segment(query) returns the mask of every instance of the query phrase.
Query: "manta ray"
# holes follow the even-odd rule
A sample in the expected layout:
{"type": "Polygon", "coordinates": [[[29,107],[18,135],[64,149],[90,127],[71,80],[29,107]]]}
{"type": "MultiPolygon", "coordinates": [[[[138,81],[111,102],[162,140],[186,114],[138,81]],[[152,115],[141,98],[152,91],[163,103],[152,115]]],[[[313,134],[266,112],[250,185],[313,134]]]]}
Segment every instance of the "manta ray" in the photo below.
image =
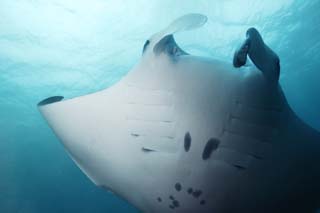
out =
{"type": "Polygon", "coordinates": [[[235,52],[233,62],[227,62],[211,58],[190,55],[176,44],[173,35],[178,32],[195,29],[203,25],[207,20],[206,16],[199,14],[187,14],[175,20],[166,28],[150,37],[144,44],[140,61],[118,82],[109,88],[90,94],[66,100],[61,96],[54,96],[41,101],[38,105],[40,111],[75,163],[96,185],[104,188],[123,198],[143,212],[212,212],[216,213],[237,212],[313,212],[319,207],[320,189],[320,133],[303,122],[294,112],[288,103],[279,83],[280,67],[279,57],[263,40],[259,32],[254,27],[248,30],[243,43],[235,52]],[[251,66],[246,62],[251,59],[251,66]]]}

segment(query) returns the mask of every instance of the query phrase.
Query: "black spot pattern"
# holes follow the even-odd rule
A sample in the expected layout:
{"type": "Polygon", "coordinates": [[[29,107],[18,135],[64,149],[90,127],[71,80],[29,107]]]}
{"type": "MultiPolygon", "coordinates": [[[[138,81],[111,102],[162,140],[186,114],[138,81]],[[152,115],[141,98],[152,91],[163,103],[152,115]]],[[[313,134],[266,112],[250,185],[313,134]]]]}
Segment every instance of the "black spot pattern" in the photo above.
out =
{"type": "MultiPolygon", "coordinates": [[[[185,203],[180,203],[179,198],[181,197],[176,193],[180,193],[182,192],[189,196],[189,197],[188,201],[190,198],[197,202],[199,206],[199,208],[204,205],[208,202],[204,199],[203,193],[204,194],[202,190],[197,188],[182,186],[181,182],[176,182],[174,185],[174,191],[171,192],[174,194],[168,195],[168,196],[166,201],[168,206],[171,210],[175,210],[177,208],[181,207],[185,203]]],[[[209,159],[214,151],[218,149],[220,142],[220,140],[216,138],[210,138],[207,142],[204,148],[202,155],[202,159],[205,160],[209,159]]],[[[191,147],[191,143],[192,139],[190,133],[186,131],[184,138],[184,148],[185,152],[189,151],[191,147]]],[[[246,169],[245,167],[235,164],[233,166],[240,170],[246,169]]],[[[162,202],[162,199],[159,197],[157,198],[158,202],[162,202]]],[[[256,158],[260,158],[260,156],[253,156],[256,158]]],[[[154,150],[143,150],[146,151],[156,151],[154,150]]],[[[182,196],[185,197],[185,195],[182,196]]]]}
{"type": "Polygon", "coordinates": [[[178,201],[171,195],[170,194],[169,198],[171,201],[171,205],[170,203],[169,208],[173,209],[179,207],[180,207],[180,205],[179,201],[178,201]]]}
{"type": "Polygon", "coordinates": [[[192,194],[195,198],[199,198],[202,193],[202,191],[200,190],[195,190],[192,194]]]}
{"type": "Polygon", "coordinates": [[[213,151],[217,149],[219,145],[220,141],[218,139],[212,138],[206,143],[206,144],[202,154],[202,159],[205,160],[209,159],[213,151]]]}
{"type": "Polygon", "coordinates": [[[185,135],[184,140],[184,148],[187,153],[190,149],[191,145],[191,137],[189,132],[188,131],[185,135]]]}
{"type": "Polygon", "coordinates": [[[173,200],[173,204],[175,207],[179,207],[180,205],[179,201],[175,200],[173,200]]]}
{"type": "Polygon", "coordinates": [[[175,188],[177,191],[181,191],[182,187],[180,183],[176,183],[175,186],[175,188]]]}
{"type": "MultiPolygon", "coordinates": [[[[199,202],[199,205],[204,205],[206,204],[206,200],[205,199],[201,199],[200,198],[203,193],[202,190],[198,189],[194,189],[191,187],[189,187],[185,193],[187,192],[190,197],[190,194],[192,198],[196,200],[199,199],[200,199],[200,202],[198,201],[196,202],[199,202]]],[[[173,210],[177,208],[181,207],[181,205],[180,201],[176,199],[173,195],[169,195],[168,198],[169,203],[168,204],[168,209],[169,207],[172,211],[173,210]]],[[[181,192],[183,187],[182,188],[182,184],[178,182],[178,183],[175,184],[174,187],[177,192],[181,192]]],[[[162,202],[162,200],[159,196],[157,199],[158,202],[162,202]]]]}

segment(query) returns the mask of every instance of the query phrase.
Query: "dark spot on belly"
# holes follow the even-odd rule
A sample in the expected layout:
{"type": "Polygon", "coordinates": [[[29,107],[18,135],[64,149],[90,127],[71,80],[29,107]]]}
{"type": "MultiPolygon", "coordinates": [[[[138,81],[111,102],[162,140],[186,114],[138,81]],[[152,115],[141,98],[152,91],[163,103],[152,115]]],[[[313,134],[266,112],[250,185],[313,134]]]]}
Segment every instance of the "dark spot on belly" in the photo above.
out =
{"type": "Polygon", "coordinates": [[[158,202],[162,202],[162,200],[159,196],[157,199],[158,202]]]}
{"type": "Polygon", "coordinates": [[[194,191],[193,190],[192,188],[188,188],[187,192],[190,194],[194,191]]]}
{"type": "Polygon", "coordinates": [[[191,137],[189,132],[188,131],[185,135],[184,140],[184,148],[187,153],[190,149],[191,145],[191,137]]]}
{"type": "Polygon", "coordinates": [[[173,196],[171,195],[168,197],[172,200],[175,200],[173,196]]]}
{"type": "Polygon", "coordinates": [[[175,188],[177,191],[181,191],[182,187],[180,183],[176,183],[175,186],[175,188]]]}
{"type": "Polygon", "coordinates": [[[200,196],[202,193],[202,191],[200,190],[196,190],[191,194],[196,198],[200,197],[200,196]]]}
{"type": "Polygon", "coordinates": [[[175,200],[174,200],[172,204],[176,207],[179,207],[180,205],[179,201],[175,200]]]}
{"type": "Polygon", "coordinates": [[[201,200],[200,203],[200,205],[205,205],[206,201],[205,200],[201,200]]]}
{"type": "Polygon", "coordinates": [[[173,205],[169,205],[169,208],[174,209],[175,207],[173,205]]]}
{"type": "Polygon", "coordinates": [[[215,151],[218,147],[220,142],[219,140],[215,138],[211,138],[206,144],[202,154],[202,159],[205,160],[209,159],[213,151],[215,151]]]}

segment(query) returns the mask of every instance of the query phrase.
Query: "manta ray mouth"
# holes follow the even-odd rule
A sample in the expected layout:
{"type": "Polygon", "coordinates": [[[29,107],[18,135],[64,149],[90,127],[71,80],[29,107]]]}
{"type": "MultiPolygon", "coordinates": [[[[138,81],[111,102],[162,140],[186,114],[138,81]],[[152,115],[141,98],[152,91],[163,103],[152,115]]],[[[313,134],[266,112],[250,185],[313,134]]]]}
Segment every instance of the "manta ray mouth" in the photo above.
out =
{"type": "Polygon", "coordinates": [[[50,104],[57,102],[58,102],[64,99],[64,97],[62,96],[54,96],[47,98],[43,100],[38,103],[38,106],[42,106],[50,104]]]}

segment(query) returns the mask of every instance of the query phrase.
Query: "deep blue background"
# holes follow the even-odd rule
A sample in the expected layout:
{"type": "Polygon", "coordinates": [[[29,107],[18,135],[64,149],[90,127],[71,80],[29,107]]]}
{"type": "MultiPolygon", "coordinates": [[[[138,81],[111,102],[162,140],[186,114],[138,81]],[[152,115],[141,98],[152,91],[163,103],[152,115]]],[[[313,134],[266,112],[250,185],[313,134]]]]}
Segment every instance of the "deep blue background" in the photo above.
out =
{"type": "Polygon", "coordinates": [[[247,28],[254,26],[260,30],[267,43],[278,53],[281,59],[281,83],[290,104],[300,117],[315,128],[320,129],[320,20],[320,1],[284,0],[259,1],[255,0],[228,0],[224,1],[204,0],[175,1],[169,0],[126,0],[0,0],[0,212],[7,213],[50,213],[75,212],[79,213],[122,212],[137,212],[134,208],[119,198],[95,186],[85,176],[68,157],[62,146],[37,111],[36,105],[41,99],[54,95],[63,95],[68,98],[100,90],[109,86],[121,79],[139,59],[144,42],[149,36],[163,28],[174,19],[186,13],[193,12],[203,13],[210,19],[205,26],[191,33],[187,32],[177,35],[177,42],[190,53],[212,57],[217,57],[231,62],[233,51],[243,39],[247,28]]]}

